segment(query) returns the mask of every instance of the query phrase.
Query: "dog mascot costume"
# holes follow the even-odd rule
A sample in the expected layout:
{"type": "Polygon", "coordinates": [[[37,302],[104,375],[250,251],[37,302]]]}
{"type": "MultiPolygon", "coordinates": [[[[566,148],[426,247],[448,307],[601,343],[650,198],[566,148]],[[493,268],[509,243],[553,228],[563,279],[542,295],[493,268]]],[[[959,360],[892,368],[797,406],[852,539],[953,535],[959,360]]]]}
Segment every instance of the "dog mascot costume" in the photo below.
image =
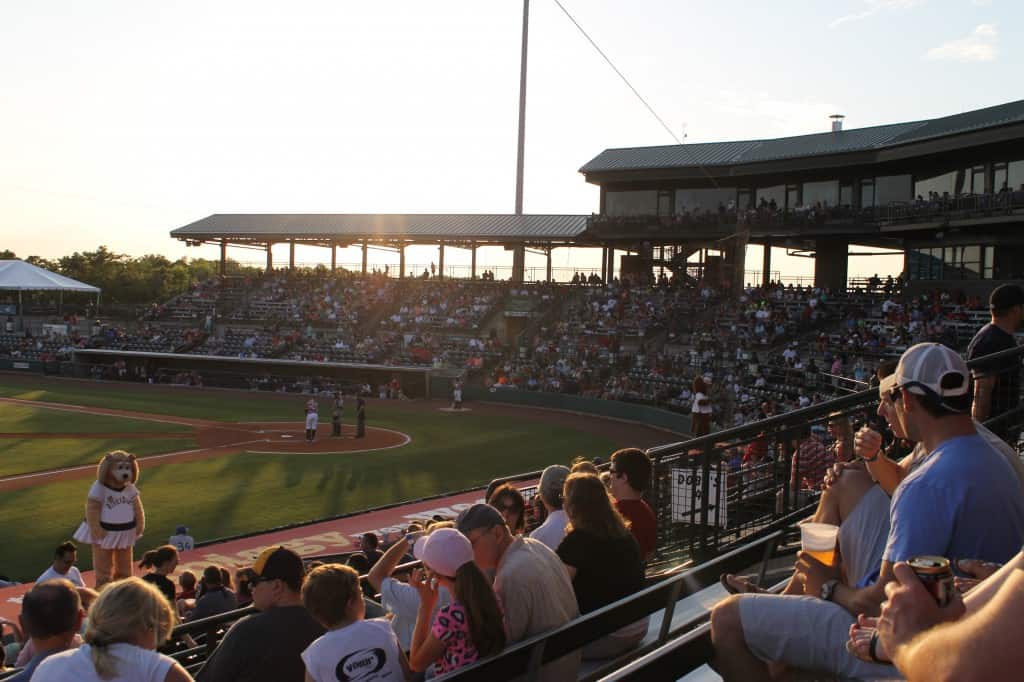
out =
{"type": "Polygon", "coordinates": [[[75,540],[91,545],[96,589],[111,581],[132,576],[133,552],[134,544],[143,535],[145,524],[144,510],[136,484],[139,474],[139,465],[134,455],[120,450],[109,453],[102,458],[97,469],[97,479],[88,492],[85,519],[73,536],[75,540]]]}

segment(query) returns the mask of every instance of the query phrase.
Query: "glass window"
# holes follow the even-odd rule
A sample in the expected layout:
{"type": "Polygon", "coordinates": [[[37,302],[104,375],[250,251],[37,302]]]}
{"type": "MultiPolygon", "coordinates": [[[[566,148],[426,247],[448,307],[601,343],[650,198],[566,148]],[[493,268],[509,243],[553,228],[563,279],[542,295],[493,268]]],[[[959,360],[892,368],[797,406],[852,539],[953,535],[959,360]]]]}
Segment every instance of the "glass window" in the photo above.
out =
{"type": "Polygon", "coordinates": [[[1002,163],[993,165],[993,192],[999,192],[1005,188],[1010,189],[1007,183],[1008,176],[1007,173],[1007,163],[1002,163]]]}
{"type": "Polygon", "coordinates": [[[828,206],[833,207],[839,204],[839,184],[838,180],[830,180],[832,181],[810,182],[803,184],[803,204],[806,206],[814,206],[819,203],[823,206],[828,206]]]}
{"type": "Polygon", "coordinates": [[[872,179],[861,180],[860,206],[864,208],[875,206],[875,195],[874,180],[872,179]]]}
{"type": "Polygon", "coordinates": [[[658,195],[657,216],[667,216],[671,215],[671,202],[672,196],[670,191],[659,191],[658,195]]]}
{"type": "Polygon", "coordinates": [[[851,207],[853,203],[852,195],[853,197],[853,186],[849,184],[844,184],[840,186],[839,205],[843,207],[851,207]]]}
{"type": "Polygon", "coordinates": [[[799,187],[795,185],[788,185],[787,190],[786,209],[793,209],[801,206],[799,187]]]}
{"type": "Polygon", "coordinates": [[[933,193],[937,194],[941,197],[945,195],[954,195],[957,172],[952,171],[931,176],[916,177],[914,185],[914,196],[927,200],[933,193]]]}
{"type": "Polygon", "coordinates": [[[675,193],[675,210],[678,215],[686,212],[716,212],[720,204],[728,209],[736,204],[737,192],[736,187],[724,188],[688,189],[678,189],[675,193]]]}
{"type": "Polygon", "coordinates": [[[987,193],[986,182],[986,174],[984,165],[972,169],[971,179],[972,178],[970,191],[974,194],[983,194],[987,193]]]}
{"type": "Polygon", "coordinates": [[[754,207],[754,194],[752,190],[746,189],[741,189],[738,193],[738,207],[741,209],[748,209],[754,207]]]}
{"type": "Polygon", "coordinates": [[[1020,161],[1012,161],[1007,164],[1007,180],[1008,186],[1011,191],[1024,191],[1024,160],[1020,161]]]}
{"type": "Polygon", "coordinates": [[[984,258],[982,276],[985,279],[993,279],[994,253],[994,246],[984,246],[984,258]]]}
{"type": "Polygon", "coordinates": [[[757,189],[756,200],[758,207],[762,202],[770,203],[774,200],[775,204],[779,207],[785,207],[785,185],[779,185],[771,187],[757,189]]]}
{"type": "Polygon", "coordinates": [[[642,190],[640,191],[610,191],[606,193],[605,202],[605,214],[609,216],[648,216],[656,214],[658,202],[658,190],[642,190]]]}
{"type": "Polygon", "coordinates": [[[895,176],[880,176],[875,179],[875,205],[883,206],[896,202],[905,202],[913,199],[912,175],[897,175],[895,176]]]}

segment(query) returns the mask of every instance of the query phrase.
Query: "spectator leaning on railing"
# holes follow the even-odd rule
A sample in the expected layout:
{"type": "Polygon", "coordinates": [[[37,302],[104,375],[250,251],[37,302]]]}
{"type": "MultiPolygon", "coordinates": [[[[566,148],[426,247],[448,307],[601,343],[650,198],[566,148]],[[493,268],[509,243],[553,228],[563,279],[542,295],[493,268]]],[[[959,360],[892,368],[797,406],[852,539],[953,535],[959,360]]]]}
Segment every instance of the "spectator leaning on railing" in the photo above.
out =
{"type": "MultiPolygon", "coordinates": [[[[974,368],[974,396],[973,415],[979,422],[999,416],[1017,407],[1021,398],[1020,357],[1011,357],[1000,360],[983,362],[974,368]]],[[[1016,347],[1014,335],[1024,320],[1024,290],[1014,284],[1005,284],[995,288],[990,297],[991,321],[980,329],[971,341],[967,350],[967,359],[971,360],[1016,347]]],[[[992,430],[1011,443],[1015,443],[1020,430],[1007,423],[999,423],[992,430]]]]}

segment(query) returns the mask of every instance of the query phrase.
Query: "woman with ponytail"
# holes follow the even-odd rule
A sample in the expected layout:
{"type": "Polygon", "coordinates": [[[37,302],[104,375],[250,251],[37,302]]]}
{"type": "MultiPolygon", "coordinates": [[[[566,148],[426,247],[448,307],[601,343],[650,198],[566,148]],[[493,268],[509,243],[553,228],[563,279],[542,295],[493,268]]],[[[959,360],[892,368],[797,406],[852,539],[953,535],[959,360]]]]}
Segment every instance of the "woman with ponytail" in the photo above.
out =
{"type": "Polygon", "coordinates": [[[174,611],[158,589],[138,578],[133,577],[107,584],[89,611],[87,628],[84,637],[85,644],[78,648],[51,655],[40,664],[32,678],[33,682],[62,682],[68,680],[79,682],[190,682],[194,679],[175,661],[155,650],[166,641],[175,623],[174,611]]]}
{"type": "Polygon", "coordinates": [[[410,667],[415,671],[422,671],[433,662],[436,675],[448,673],[504,650],[506,639],[501,610],[491,584],[474,562],[472,545],[464,535],[455,529],[443,528],[417,541],[413,549],[414,556],[422,561],[427,570],[416,570],[409,580],[420,595],[420,605],[410,650],[410,667]],[[443,586],[455,597],[453,602],[438,609],[435,616],[431,619],[438,597],[437,586],[443,586]]]}
{"type": "Polygon", "coordinates": [[[174,582],[168,577],[176,568],[178,564],[178,550],[172,545],[167,544],[146,552],[138,565],[140,569],[153,568],[153,571],[142,576],[142,580],[152,584],[164,594],[170,604],[174,605],[176,592],[174,582]]]}

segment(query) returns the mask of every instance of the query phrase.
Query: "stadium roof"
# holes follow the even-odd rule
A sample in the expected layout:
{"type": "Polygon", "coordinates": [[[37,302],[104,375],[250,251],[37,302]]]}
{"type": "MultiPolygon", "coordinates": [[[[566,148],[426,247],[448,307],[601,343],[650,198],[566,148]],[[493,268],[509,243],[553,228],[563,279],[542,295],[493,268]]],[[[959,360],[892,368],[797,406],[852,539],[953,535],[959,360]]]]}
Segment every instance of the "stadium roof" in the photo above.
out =
{"type": "Polygon", "coordinates": [[[877,150],[1017,123],[1024,123],[1024,100],[934,119],[774,139],[611,149],[606,150],[579,169],[583,174],[621,171],[729,166],[877,150]]]}
{"type": "Polygon", "coordinates": [[[100,289],[20,260],[0,260],[0,290],[39,291],[43,290],[56,291],[69,291],[93,293],[99,293],[100,289]]]}
{"type": "Polygon", "coordinates": [[[354,241],[366,240],[459,241],[475,240],[489,242],[542,241],[572,239],[585,232],[588,216],[580,215],[449,214],[215,214],[170,232],[173,238],[188,240],[224,239],[256,241],[300,239],[354,241]]]}

